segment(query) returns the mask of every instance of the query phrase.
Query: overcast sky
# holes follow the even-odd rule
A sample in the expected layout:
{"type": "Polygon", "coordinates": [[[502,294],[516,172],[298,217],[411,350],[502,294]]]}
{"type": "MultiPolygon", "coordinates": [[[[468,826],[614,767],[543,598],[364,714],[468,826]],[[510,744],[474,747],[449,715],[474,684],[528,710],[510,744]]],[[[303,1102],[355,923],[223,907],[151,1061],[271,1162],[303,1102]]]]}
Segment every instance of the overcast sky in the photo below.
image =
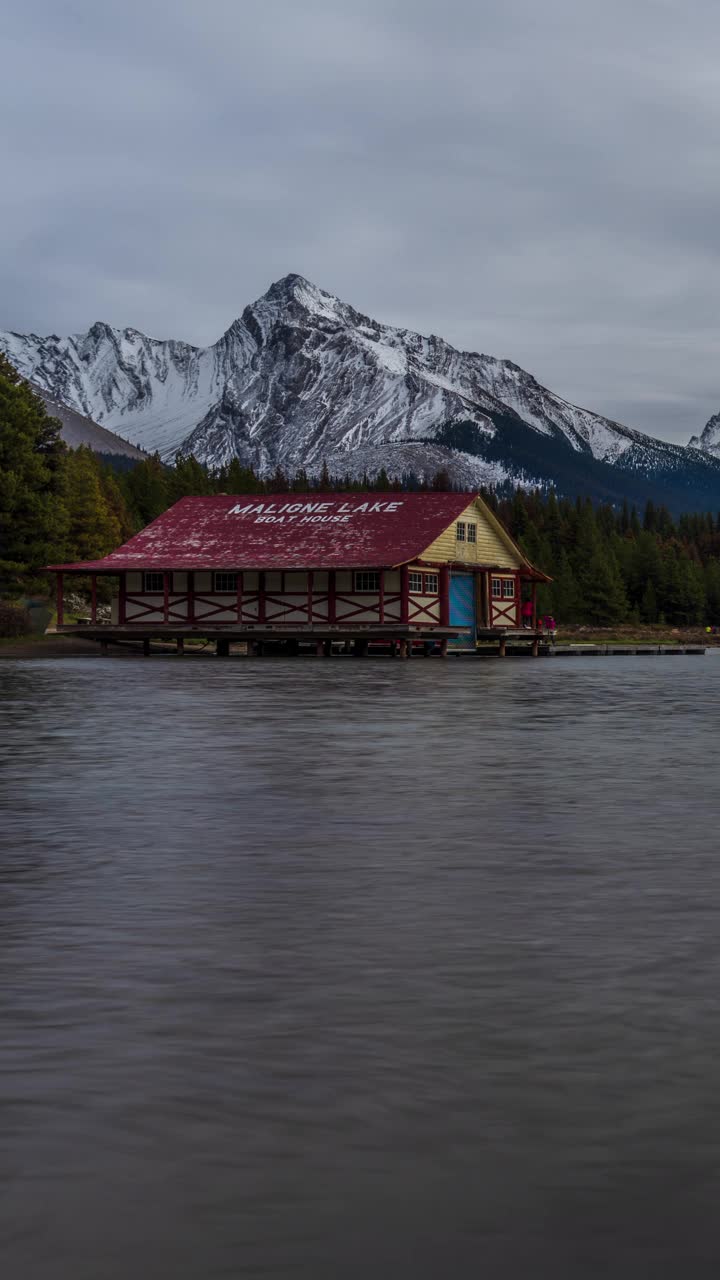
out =
{"type": "Polygon", "coordinates": [[[684,441],[720,408],[720,4],[713,0],[200,0],[9,0],[3,11],[2,133],[0,327],[56,334],[85,330],[95,319],[200,343],[214,341],[247,304],[287,271],[297,271],[379,320],[439,334],[459,346],[513,359],[562,395],[662,437],[684,441]]]}

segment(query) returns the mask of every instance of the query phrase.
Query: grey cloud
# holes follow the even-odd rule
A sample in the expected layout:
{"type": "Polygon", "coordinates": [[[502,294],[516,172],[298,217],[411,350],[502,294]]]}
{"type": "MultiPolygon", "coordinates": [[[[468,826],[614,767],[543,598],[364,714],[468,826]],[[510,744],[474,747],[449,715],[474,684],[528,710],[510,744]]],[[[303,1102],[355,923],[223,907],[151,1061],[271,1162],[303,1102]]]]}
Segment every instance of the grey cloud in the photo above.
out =
{"type": "Polygon", "coordinates": [[[5,28],[6,68],[0,99],[8,129],[0,149],[5,256],[0,281],[0,326],[44,332],[84,330],[95,318],[202,343],[216,338],[248,302],[286,271],[297,270],[381,320],[440,334],[458,345],[512,358],[563,395],[667,438],[684,440],[720,407],[720,380],[716,368],[720,255],[718,242],[720,89],[715,68],[720,12],[711,0],[682,5],[671,0],[491,0],[362,0],[207,0],[105,1],[13,0],[5,28]]]}

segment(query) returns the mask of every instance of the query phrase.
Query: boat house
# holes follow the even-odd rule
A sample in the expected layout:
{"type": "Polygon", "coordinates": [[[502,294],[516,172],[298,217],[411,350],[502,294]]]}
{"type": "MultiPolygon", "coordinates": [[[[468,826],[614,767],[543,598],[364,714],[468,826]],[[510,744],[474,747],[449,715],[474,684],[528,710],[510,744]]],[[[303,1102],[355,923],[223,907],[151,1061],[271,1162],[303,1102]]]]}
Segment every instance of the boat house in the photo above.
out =
{"type": "Polygon", "coordinates": [[[447,653],[448,645],[474,649],[478,640],[497,639],[503,654],[506,638],[526,627],[522,634],[537,646],[536,585],[547,576],[534,568],[484,501],[478,495],[440,492],[378,492],[185,497],[114,552],[98,560],[50,566],[57,574],[57,631],[107,640],[142,639],[148,652],[151,637],[182,641],[195,635],[216,641],[218,654],[227,654],[230,641],[246,641],[258,649],[267,642],[314,643],[320,652],[331,653],[333,640],[346,639],[362,654],[370,643],[385,641],[407,654],[415,642],[425,642],[426,650],[447,653]],[[62,611],[66,575],[91,576],[90,618],[67,625],[62,611]],[[98,620],[97,583],[102,575],[116,581],[110,621],[98,620]],[[521,600],[532,601],[532,617],[521,618],[521,600]]]}

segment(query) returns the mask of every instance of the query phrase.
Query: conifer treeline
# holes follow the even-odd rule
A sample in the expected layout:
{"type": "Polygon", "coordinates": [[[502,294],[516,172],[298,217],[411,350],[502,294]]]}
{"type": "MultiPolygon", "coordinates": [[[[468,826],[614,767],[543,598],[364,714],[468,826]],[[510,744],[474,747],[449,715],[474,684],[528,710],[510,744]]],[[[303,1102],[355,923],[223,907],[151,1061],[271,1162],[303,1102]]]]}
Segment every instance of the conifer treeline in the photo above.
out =
{"type": "MultiPolygon", "coordinates": [[[[422,489],[446,490],[452,487],[447,473],[441,472],[427,485],[411,474],[392,482],[384,471],[358,479],[331,477],[325,469],[315,478],[301,471],[290,480],[281,470],[264,480],[236,460],[211,474],[191,457],[165,467],[156,456],[117,473],[87,448],[68,450],[61,440],[59,424],[5,360],[0,357],[0,593],[16,595],[43,585],[42,566],[48,563],[99,558],[151,521],[184,495],[422,489]]],[[[511,495],[483,494],[535,565],[552,576],[553,582],[539,589],[541,611],[553,613],[559,621],[610,625],[620,622],[664,622],[675,625],[720,624],[720,514],[682,515],[678,520],[649,501],[641,514],[633,508],[594,507],[590,500],[558,499],[554,493],[516,491],[511,495]]]]}
{"type": "Polygon", "coordinates": [[[491,494],[484,495],[522,547],[530,561],[553,576],[553,583],[538,589],[541,611],[551,611],[559,621],[602,625],[622,622],[665,623],[676,625],[720,624],[720,514],[682,515],[676,522],[665,508],[648,501],[642,514],[624,504],[621,511],[609,506],[594,507],[590,500],[559,500],[552,491],[547,495],[517,491],[512,498],[498,499],[491,494]]]}

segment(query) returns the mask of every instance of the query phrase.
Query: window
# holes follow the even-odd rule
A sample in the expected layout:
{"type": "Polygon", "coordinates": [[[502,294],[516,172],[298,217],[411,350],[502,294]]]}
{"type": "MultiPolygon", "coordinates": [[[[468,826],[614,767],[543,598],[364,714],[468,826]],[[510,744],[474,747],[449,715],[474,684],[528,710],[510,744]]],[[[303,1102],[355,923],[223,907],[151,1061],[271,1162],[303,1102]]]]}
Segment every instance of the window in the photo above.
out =
{"type": "Polygon", "coordinates": [[[237,592],[237,583],[238,577],[237,573],[221,572],[216,572],[213,576],[213,590],[218,593],[233,592],[237,592]]]}
{"type": "Polygon", "coordinates": [[[163,573],[151,572],[147,572],[143,574],[143,591],[146,593],[164,593],[164,577],[163,573]]]}
{"type": "Polygon", "coordinates": [[[458,542],[466,542],[466,529],[467,527],[465,522],[458,522],[456,528],[456,536],[458,542]]]}
{"type": "Polygon", "coordinates": [[[437,573],[429,573],[425,575],[425,594],[438,594],[438,585],[439,579],[437,573]]]}
{"type": "Polygon", "coordinates": [[[503,598],[508,599],[514,598],[515,594],[515,583],[513,579],[505,578],[507,579],[503,579],[503,598]]]}
{"type": "Polygon", "coordinates": [[[423,587],[423,575],[419,572],[409,572],[409,591],[415,593],[422,593],[423,587]]]}
{"type": "Polygon", "coordinates": [[[467,528],[467,542],[475,544],[477,543],[477,525],[474,523],[468,523],[467,528]]]}
{"type": "Polygon", "coordinates": [[[380,575],[378,571],[357,571],[354,576],[354,588],[356,592],[371,592],[378,593],[380,586],[380,575]]]}
{"type": "Polygon", "coordinates": [[[499,578],[493,577],[492,582],[492,597],[495,599],[502,598],[503,592],[502,580],[499,578]]]}

